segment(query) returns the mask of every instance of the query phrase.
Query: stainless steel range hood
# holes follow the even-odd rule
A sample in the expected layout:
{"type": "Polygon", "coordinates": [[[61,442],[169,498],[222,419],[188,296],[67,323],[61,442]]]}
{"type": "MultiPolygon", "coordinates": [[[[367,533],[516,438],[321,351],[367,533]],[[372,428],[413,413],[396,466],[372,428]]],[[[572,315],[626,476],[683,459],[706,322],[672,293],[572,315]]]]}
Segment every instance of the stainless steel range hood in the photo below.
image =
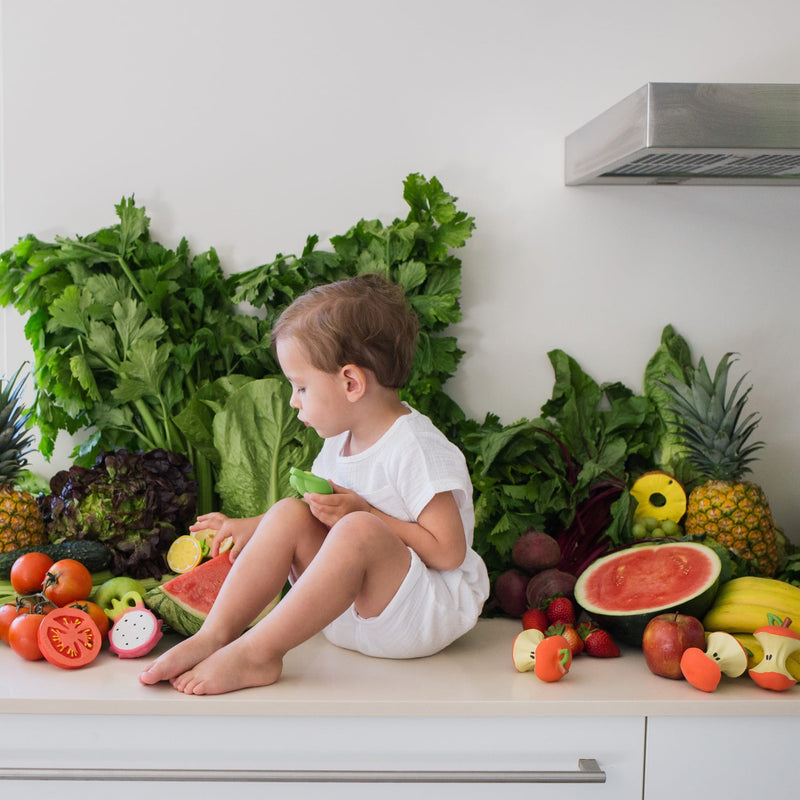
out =
{"type": "Polygon", "coordinates": [[[565,152],[565,181],[567,185],[590,184],[688,184],[800,185],[800,84],[648,83],[567,137],[565,152]]]}

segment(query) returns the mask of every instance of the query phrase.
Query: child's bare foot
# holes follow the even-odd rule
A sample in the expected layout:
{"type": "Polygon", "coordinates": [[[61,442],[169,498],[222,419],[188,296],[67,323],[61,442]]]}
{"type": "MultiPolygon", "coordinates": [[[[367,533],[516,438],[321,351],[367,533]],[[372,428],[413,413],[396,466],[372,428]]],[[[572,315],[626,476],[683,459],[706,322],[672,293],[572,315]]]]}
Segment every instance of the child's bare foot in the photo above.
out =
{"type": "Polygon", "coordinates": [[[172,680],[201,662],[217,649],[221,645],[208,635],[204,636],[200,632],[180,642],[145,667],[139,675],[139,681],[144,684],[149,685],[165,680],[172,680]]]}
{"type": "Polygon", "coordinates": [[[220,694],[248,687],[269,685],[277,681],[281,674],[283,663],[281,657],[268,658],[263,651],[253,647],[244,639],[240,638],[212,654],[189,670],[171,680],[172,686],[180,692],[197,695],[220,694]]]}

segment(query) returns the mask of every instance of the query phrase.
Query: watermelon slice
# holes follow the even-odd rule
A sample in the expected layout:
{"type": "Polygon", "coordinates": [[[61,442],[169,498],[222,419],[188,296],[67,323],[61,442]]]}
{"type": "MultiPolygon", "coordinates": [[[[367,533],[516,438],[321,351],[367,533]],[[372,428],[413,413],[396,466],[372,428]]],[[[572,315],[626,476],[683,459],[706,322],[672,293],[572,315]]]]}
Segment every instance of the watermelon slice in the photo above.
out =
{"type": "Polygon", "coordinates": [[[574,590],[575,600],[592,618],[628,644],[641,646],[643,631],[649,621],[659,614],[673,611],[701,618],[712,604],[719,585],[722,564],[715,550],[702,544],[690,542],[667,542],[658,544],[634,546],[596,560],[578,577],[574,590]]]}
{"type": "MultiPolygon", "coordinates": [[[[143,598],[145,605],[175,632],[184,636],[190,636],[197,632],[206,618],[232,566],[228,553],[223,553],[185,572],[146,592],[143,598]]],[[[279,598],[275,598],[251,624],[252,626],[274,607],[279,598]]]]}

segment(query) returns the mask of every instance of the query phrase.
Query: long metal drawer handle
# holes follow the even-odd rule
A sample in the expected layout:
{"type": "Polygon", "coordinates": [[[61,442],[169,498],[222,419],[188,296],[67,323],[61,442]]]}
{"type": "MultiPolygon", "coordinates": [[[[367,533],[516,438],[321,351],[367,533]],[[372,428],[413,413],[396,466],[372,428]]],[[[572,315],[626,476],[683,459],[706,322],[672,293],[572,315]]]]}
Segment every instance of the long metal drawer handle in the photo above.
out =
{"type": "Polygon", "coordinates": [[[344,770],[237,770],[125,769],[82,769],[0,768],[0,780],[77,781],[191,781],[340,783],[604,783],[607,775],[600,768],[596,759],[578,759],[578,771],[464,771],[344,770]]]}

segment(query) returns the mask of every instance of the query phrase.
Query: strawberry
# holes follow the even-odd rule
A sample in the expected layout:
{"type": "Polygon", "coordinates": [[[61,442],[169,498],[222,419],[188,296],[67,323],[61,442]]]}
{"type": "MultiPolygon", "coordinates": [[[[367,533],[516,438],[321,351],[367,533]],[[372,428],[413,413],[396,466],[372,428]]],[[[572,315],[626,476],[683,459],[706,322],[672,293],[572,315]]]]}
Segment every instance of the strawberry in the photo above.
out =
{"type": "Polygon", "coordinates": [[[558,635],[563,636],[567,641],[573,657],[576,656],[583,651],[585,646],[583,640],[574,626],[560,622],[548,627],[544,632],[545,636],[558,635]]]}
{"type": "Polygon", "coordinates": [[[545,611],[548,620],[550,624],[562,623],[574,626],[576,621],[576,616],[574,607],[571,600],[567,597],[557,595],[546,602],[545,611]]]}
{"type": "Polygon", "coordinates": [[[616,657],[620,656],[620,650],[608,632],[598,628],[591,623],[582,623],[578,628],[578,633],[583,640],[584,644],[584,651],[588,655],[596,657],[605,658],[616,657]]]}
{"type": "Polygon", "coordinates": [[[535,629],[543,632],[548,627],[549,622],[545,613],[542,609],[534,608],[525,611],[522,616],[522,623],[523,629],[535,629]]]}

